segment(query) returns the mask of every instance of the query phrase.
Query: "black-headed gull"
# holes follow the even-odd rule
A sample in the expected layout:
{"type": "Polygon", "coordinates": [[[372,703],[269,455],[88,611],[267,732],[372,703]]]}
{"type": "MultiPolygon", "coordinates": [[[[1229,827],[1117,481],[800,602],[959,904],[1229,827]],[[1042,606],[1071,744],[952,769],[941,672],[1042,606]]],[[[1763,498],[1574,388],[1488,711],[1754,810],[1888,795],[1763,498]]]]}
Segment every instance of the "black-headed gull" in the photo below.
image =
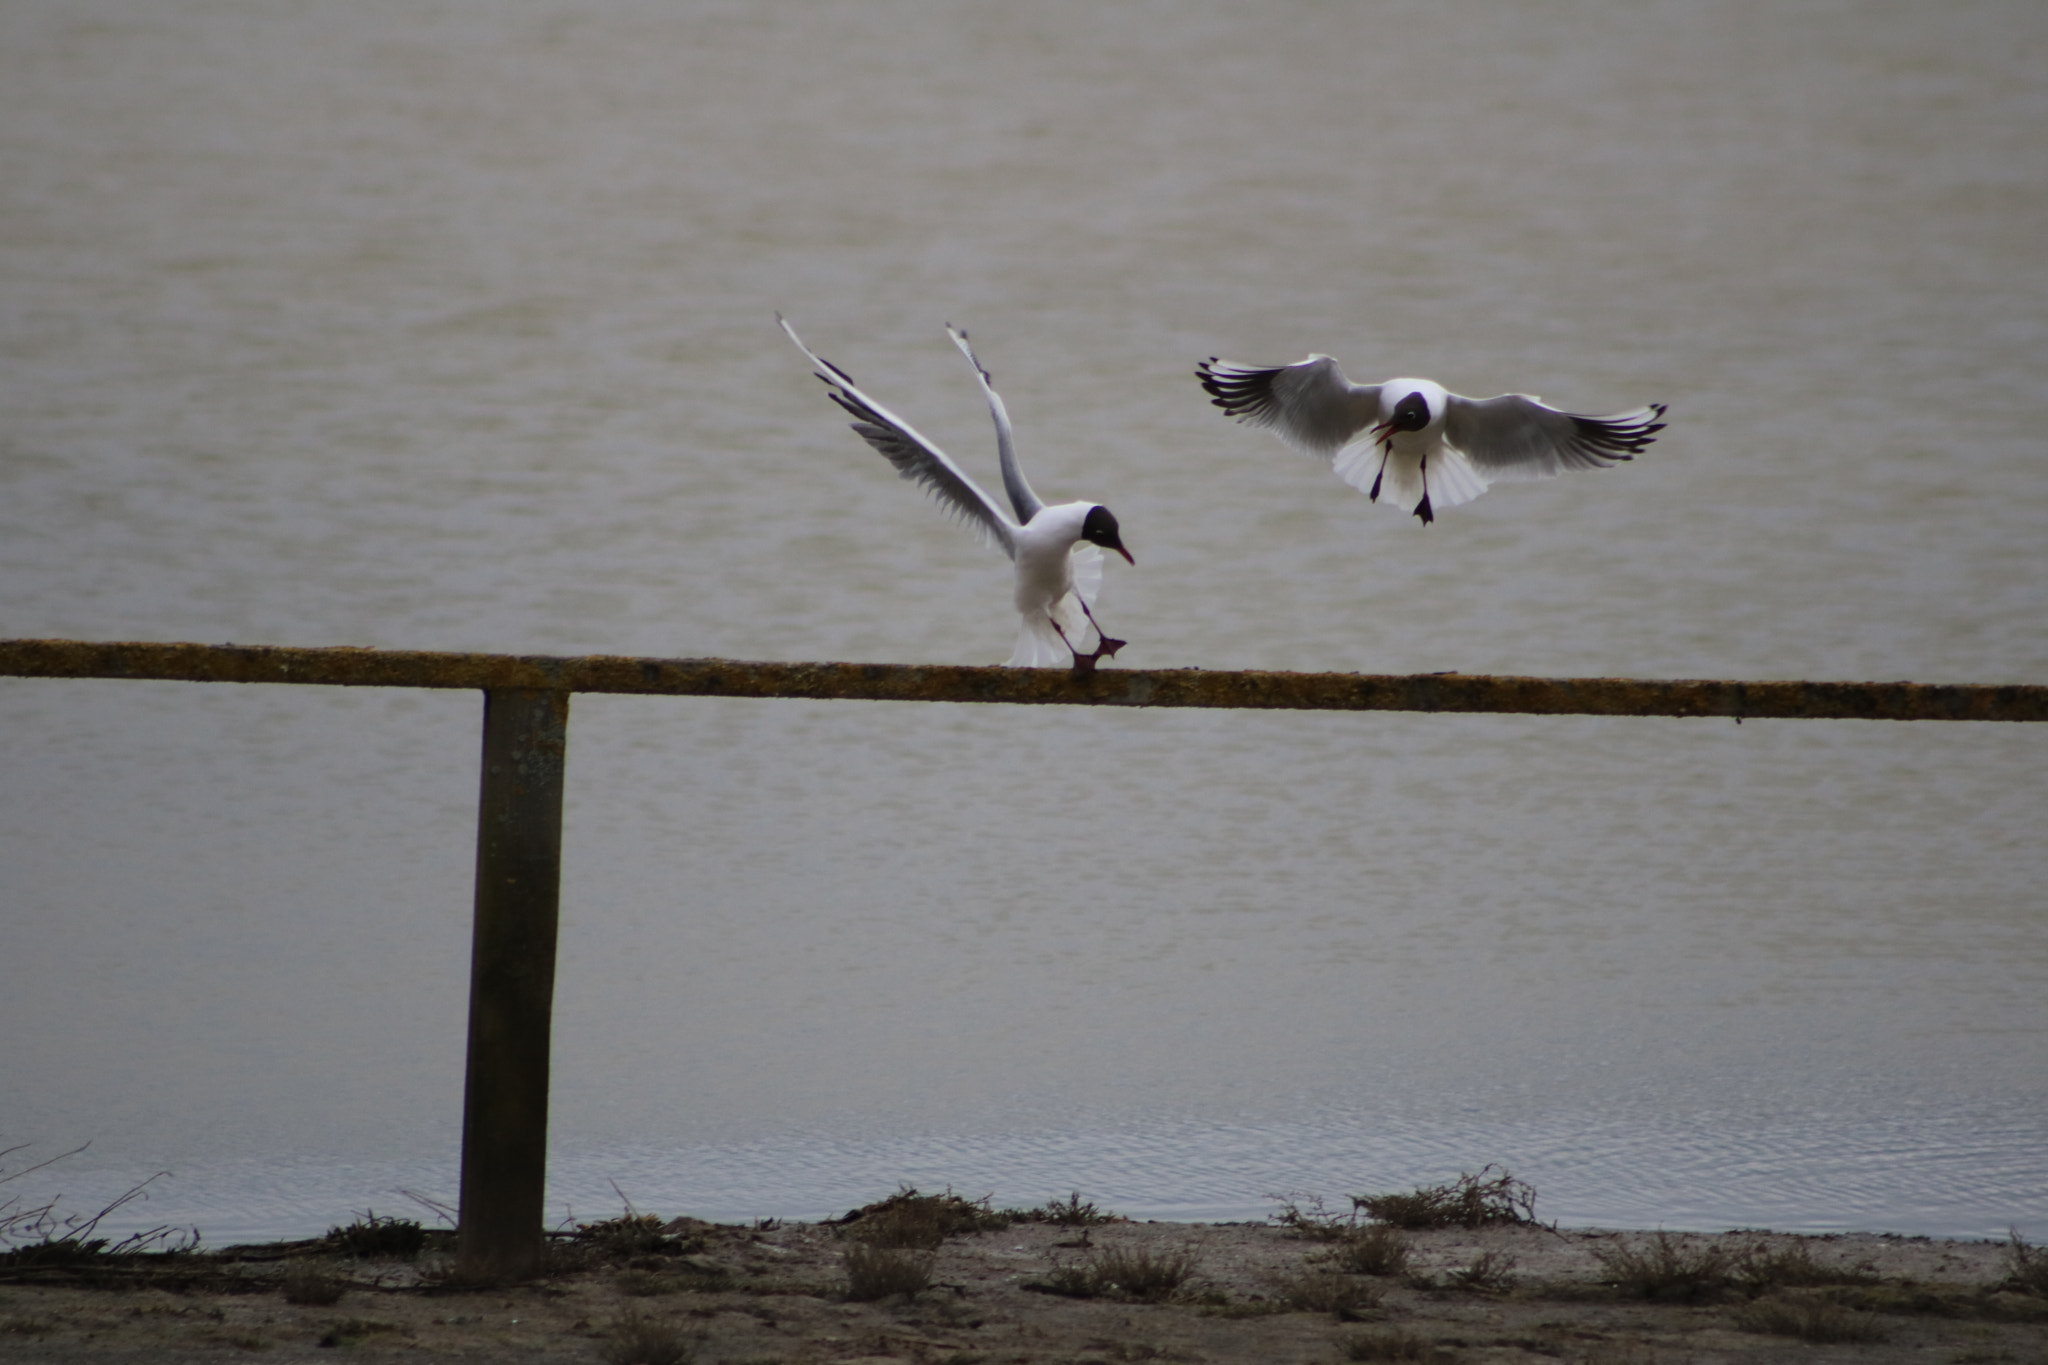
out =
{"type": "Polygon", "coordinates": [[[1436,509],[1472,501],[1496,479],[1536,479],[1571,470],[1602,468],[1640,453],[1662,428],[1663,403],[1605,416],[1578,415],[1549,407],[1532,396],[1513,394],[1478,400],[1454,394],[1428,379],[1396,378],[1377,385],[1351,384],[1331,357],[1317,353],[1291,366],[1262,369],[1224,363],[1213,357],[1197,365],[1197,377],[1216,405],[1241,421],[1272,429],[1290,447],[1333,461],[1336,474],[1378,502],[1384,490],[1388,501],[1430,523],[1436,509]]]}
{"type": "Polygon", "coordinates": [[[947,332],[972,364],[993,416],[1003,483],[1016,514],[1013,519],[927,438],[861,391],[847,373],[812,352],[780,314],[777,319],[795,344],[814,363],[833,400],[856,419],[851,427],[890,462],[902,478],[922,485],[985,540],[1003,550],[1015,563],[1014,605],[1022,620],[1010,667],[1053,667],[1071,660],[1076,677],[1091,671],[1099,658],[1114,654],[1127,642],[1107,637],[1095,624],[1091,608],[1104,576],[1100,546],[1136,562],[1121,541],[1117,518],[1104,506],[1083,501],[1046,506],[1030,488],[1016,459],[1011,424],[1004,405],[964,333],[948,324],[947,332]],[[1081,648],[1092,630],[1096,646],[1085,653],[1081,648]]]}

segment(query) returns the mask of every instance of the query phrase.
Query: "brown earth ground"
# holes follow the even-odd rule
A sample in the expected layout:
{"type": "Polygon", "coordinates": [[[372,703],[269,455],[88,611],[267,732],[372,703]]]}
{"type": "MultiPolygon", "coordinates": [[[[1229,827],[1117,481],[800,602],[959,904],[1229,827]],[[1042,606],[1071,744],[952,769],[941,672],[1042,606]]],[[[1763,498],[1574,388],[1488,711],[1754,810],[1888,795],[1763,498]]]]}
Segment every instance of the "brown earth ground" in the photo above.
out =
{"type": "Polygon", "coordinates": [[[863,1303],[852,1298],[849,1260],[878,1254],[858,1223],[733,1226],[624,1217],[555,1242],[548,1275],[532,1283],[489,1289],[452,1287],[444,1233],[411,1260],[344,1259],[331,1240],[71,1267],[0,1263],[0,1360],[15,1362],[472,1361],[752,1365],[905,1361],[928,1365],[1065,1365],[1069,1362],[1334,1362],[1383,1359],[1483,1362],[2048,1362],[2048,1298],[2012,1245],[1869,1235],[1806,1237],[1750,1232],[1709,1235],[1557,1231],[1530,1225],[1406,1232],[1407,1264],[1391,1276],[1337,1268],[1360,1230],[1108,1221],[1080,1227],[1033,1221],[946,1236],[935,1252],[886,1251],[882,1265],[929,1266],[930,1287],[863,1303]],[[1105,1271],[1189,1270],[1159,1302],[1133,1299],[1105,1271]],[[1048,1284],[1095,1297],[1044,1292],[1048,1284]]]}

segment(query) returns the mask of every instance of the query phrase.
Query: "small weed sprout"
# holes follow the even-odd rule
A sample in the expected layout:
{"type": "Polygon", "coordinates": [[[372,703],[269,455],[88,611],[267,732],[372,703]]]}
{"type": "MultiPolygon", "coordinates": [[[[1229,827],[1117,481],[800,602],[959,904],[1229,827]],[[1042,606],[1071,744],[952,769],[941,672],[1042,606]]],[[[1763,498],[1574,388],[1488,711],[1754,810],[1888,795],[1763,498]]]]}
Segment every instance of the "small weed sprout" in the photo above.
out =
{"type": "Polygon", "coordinates": [[[1536,1190],[1504,1169],[1489,1177],[1496,1168],[1489,1163],[1476,1174],[1464,1173],[1455,1181],[1441,1186],[1421,1187],[1411,1193],[1353,1196],[1354,1208],[1375,1221],[1406,1229],[1417,1230],[1456,1226],[1471,1228],[1499,1225],[1525,1225],[1538,1223],[1534,1213],[1536,1190]]]}
{"type": "Polygon", "coordinates": [[[1716,1296],[1731,1285],[1731,1259],[1723,1249],[1711,1245],[1693,1251],[1661,1230],[1651,1243],[1594,1251],[1616,1287],[1630,1295],[1646,1299],[1691,1302],[1716,1296]]]}
{"type": "Polygon", "coordinates": [[[935,1257],[930,1251],[879,1246],[869,1243],[856,1243],[848,1248],[845,1261],[848,1280],[847,1299],[858,1302],[873,1302],[899,1294],[913,1296],[930,1287],[935,1257]]]}
{"type": "Polygon", "coordinates": [[[1886,1332],[1870,1314],[1850,1311],[1837,1304],[1818,1299],[1773,1297],[1757,1300],[1740,1308],[1735,1315],[1736,1325],[1743,1331],[1793,1337],[1813,1344],[1838,1344],[1869,1343],[1884,1340],[1886,1332]]]}
{"type": "Polygon", "coordinates": [[[686,1365],[694,1358],[694,1351],[677,1327],[660,1319],[644,1317],[636,1311],[630,1311],[610,1327],[602,1351],[604,1365],[686,1365]]]}

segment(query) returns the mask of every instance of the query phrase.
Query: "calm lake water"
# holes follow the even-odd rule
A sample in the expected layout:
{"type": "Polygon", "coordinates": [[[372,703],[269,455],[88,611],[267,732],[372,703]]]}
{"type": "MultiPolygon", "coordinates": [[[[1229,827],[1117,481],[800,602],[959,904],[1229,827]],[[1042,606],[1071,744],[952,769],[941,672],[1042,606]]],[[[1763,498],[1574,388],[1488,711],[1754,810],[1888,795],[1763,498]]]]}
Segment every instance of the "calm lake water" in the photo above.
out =
{"type": "MultiPolygon", "coordinates": [[[[1047,4],[125,0],[11,0],[0,28],[0,635],[789,659],[998,662],[1010,649],[1007,566],[900,484],[852,433],[773,322],[781,309],[814,345],[994,485],[986,411],[942,324],[967,326],[1005,393],[1038,491],[1111,504],[1138,566],[1111,565],[1101,611],[1129,666],[2048,683],[2048,11],[2037,4],[1047,4]],[[1669,402],[1670,430],[1633,466],[1493,492],[1423,528],[1211,409],[1191,376],[1202,356],[1277,363],[1328,350],[1359,380],[1421,373],[1472,395],[1519,389],[1586,412],[1669,402]]],[[[2048,1234],[2048,727],[1373,715],[1178,714],[579,697],[571,730],[549,1216],[820,1217],[914,1184],[1027,1205],[1072,1192],[1134,1216],[1233,1219],[1505,1165],[1565,1224],[2048,1234]]],[[[85,1213],[161,1169],[121,1228],[196,1223],[211,1241],[294,1234],[455,1196],[480,705],[475,695],[7,679],[0,682],[0,1143],[0,1175],[90,1141],[89,1150],[0,1189],[85,1213]]]]}

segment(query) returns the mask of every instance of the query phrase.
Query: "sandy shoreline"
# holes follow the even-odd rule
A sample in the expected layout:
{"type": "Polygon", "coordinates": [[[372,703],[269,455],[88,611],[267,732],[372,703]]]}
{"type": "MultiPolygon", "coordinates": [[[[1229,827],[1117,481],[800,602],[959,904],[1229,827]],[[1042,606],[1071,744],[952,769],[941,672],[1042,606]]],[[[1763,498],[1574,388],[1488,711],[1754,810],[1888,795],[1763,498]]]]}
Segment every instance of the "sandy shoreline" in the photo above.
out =
{"type": "Polygon", "coordinates": [[[25,1362],[387,1359],[629,1363],[623,1341],[637,1331],[648,1359],[675,1345],[702,1365],[906,1361],[937,1365],[1135,1361],[1333,1362],[1356,1359],[1503,1361],[2048,1361],[2048,1297],[2014,1287],[2011,1245],[1875,1235],[1647,1234],[1510,1226],[1401,1233],[1408,1261],[1397,1275],[1357,1274],[1338,1258],[1348,1243],[1269,1224],[1026,1223],[947,1235],[935,1251],[888,1252],[928,1265],[930,1287],[865,1303],[850,1297],[849,1259],[874,1250],[855,1225],[775,1224],[757,1227],[619,1220],[629,1237],[564,1244],[549,1275],[530,1284],[485,1290],[448,1288],[446,1253],[432,1247],[414,1259],[345,1259],[315,1242],[184,1257],[198,1278],[92,1287],[71,1276],[0,1265],[0,1359],[25,1362]],[[1184,1268],[1186,1279],[1159,1302],[1141,1301],[1107,1285],[1100,1271],[1117,1265],[1184,1268]],[[1651,1287],[1627,1283],[1616,1267],[1649,1265],[1661,1257],[1684,1268],[1719,1262],[1725,1273],[1651,1287]],[[294,1302],[310,1281],[342,1290],[333,1304],[294,1302]],[[1094,1286],[1094,1298],[1045,1292],[1094,1286]]]}

